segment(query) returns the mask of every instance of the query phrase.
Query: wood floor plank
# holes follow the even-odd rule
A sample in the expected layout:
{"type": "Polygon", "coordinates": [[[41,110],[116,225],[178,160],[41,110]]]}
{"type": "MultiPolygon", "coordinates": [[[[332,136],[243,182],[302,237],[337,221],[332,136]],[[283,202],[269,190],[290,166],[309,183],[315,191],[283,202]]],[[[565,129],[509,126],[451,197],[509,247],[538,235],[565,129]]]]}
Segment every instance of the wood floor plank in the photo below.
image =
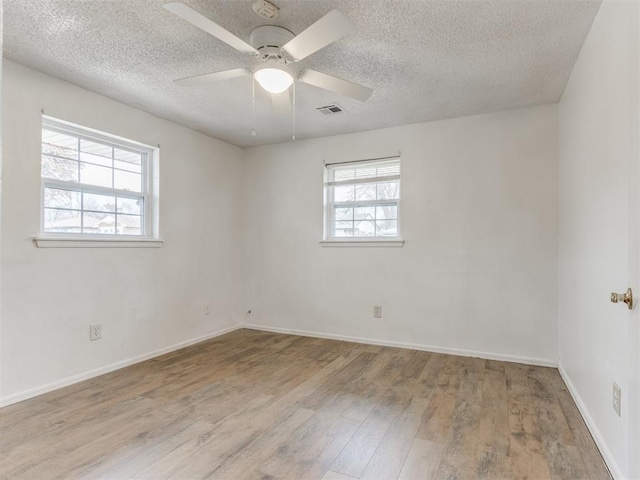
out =
{"type": "Polygon", "coordinates": [[[371,362],[370,366],[366,373],[360,378],[361,384],[352,386],[356,397],[349,408],[342,414],[347,418],[360,421],[364,421],[382,397],[384,393],[387,389],[391,381],[395,381],[395,377],[388,375],[391,369],[390,365],[393,359],[393,353],[390,349],[386,349],[377,355],[375,359],[371,362]]]}
{"type": "Polygon", "coordinates": [[[273,441],[274,451],[265,456],[263,451],[258,455],[254,455],[254,460],[258,465],[258,469],[265,474],[279,478],[283,478],[295,463],[296,459],[301,457],[303,453],[314,447],[327,433],[335,424],[348,405],[353,401],[352,397],[338,392],[331,398],[310,418],[290,435],[277,444],[273,441]]]}
{"type": "MultiPolygon", "coordinates": [[[[261,471],[260,466],[267,459],[276,455],[281,445],[286,445],[297,429],[315,415],[315,411],[303,408],[298,408],[287,418],[267,430],[245,445],[241,450],[236,452],[203,478],[214,480],[221,478],[245,478],[251,472],[261,471]]],[[[182,473],[174,478],[183,478],[186,476],[182,473]]],[[[195,476],[190,474],[186,478],[195,476]]]]}
{"type": "Polygon", "coordinates": [[[579,451],[586,470],[587,478],[593,480],[606,479],[610,477],[608,470],[583,419],[580,414],[567,389],[565,384],[557,370],[549,370],[547,373],[554,387],[560,406],[579,451]]]}
{"type": "Polygon", "coordinates": [[[533,403],[535,399],[529,383],[529,374],[538,367],[527,365],[523,365],[512,363],[508,363],[505,367],[505,376],[507,392],[507,395],[510,402],[516,402],[533,403]]]}
{"type": "Polygon", "coordinates": [[[417,431],[420,425],[421,418],[428,405],[428,400],[414,397],[406,409],[395,418],[379,445],[361,477],[362,480],[375,480],[381,478],[397,478],[412,445],[417,431]]]}
{"type": "Polygon", "coordinates": [[[483,393],[485,369],[485,360],[476,358],[465,358],[460,387],[458,391],[458,398],[470,404],[474,404],[478,405],[482,403],[483,399],[483,393]]]}
{"type": "Polygon", "coordinates": [[[579,452],[577,447],[560,444],[546,439],[543,441],[549,462],[549,464],[552,480],[568,480],[583,479],[587,478],[587,473],[579,452]]]}
{"type": "Polygon", "coordinates": [[[327,471],[325,475],[322,478],[322,480],[354,480],[354,477],[352,477],[332,471],[327,471]]]}
{"type": "Polygon", "coordinates": [[[133,422],[141,429],[146,430],[149,425],[162,418],[163,414],[156,408],[154,400],[142,399],[132,403],[124,411],[117,415],[99,422],[94,422],[91,426],[83,425],[73,425],[77,428],[69,428],[64,436],[60,436],[57,442],[53,443],[45,442],[46,438],[42,438],[35,448],[29,449],[30,461],[17,464],[3,460],[0,472],[8,468],[7,476],[14,479],[24,478],[28,479],[48,477],[52,477],[51,472],[61,472],[55,478],[65,478],[67,470],[81,462],[85,462],[98,452],[107,450],[103,450],[99,447],[95,449],[87,447],[95,442],[102,442],[108,445],[112,442],[119,442],[133,434],[129,426],[133,422]]]}
{"type": "Polygon", "coordinates": [[[405,396],[401,397],[389,389],[379,404],[375,407],[331,466],[331,470],[350,476],[358,478],[362,475],[366,467],[392,422],[406,407],[411,400],[405,396]]]}
{"type": "Polygon", "coordinates": [[[317,443],[303,452],[288,465],[290,468],[285,477],[286,480],[307,480],[320,478],[324,475],[359,427],[361,422],[342,417],[340,417],[325,435],[320,438],[317,443]]]}
{"type": "Polygon", "coordinates": [[[459,401],[456,405],[452,418],[451,426],[448,434],[440,464],[437,473],[437,477],[445,479],[452,478],[473,478],[476,471],[476,455],[478,451],[478,432],[480,417],[480,406],[459,401]]]}
{"type": "Polygon", "coordinates": [[[0,458],[0,475],[15,476],[35,467],[42,462],[55,457],[81,444],[102,434],[107,426],[127,424],[150,410],[157,405],[153,400],[140,398],[133,401],[129,401],[118,404],[96,416],[85,417],[83,422],[73,422],[70,418],[61,428],[52,428],[45,434],[35,434],[34,438],[15,442],[7,435],[1,435],[7,446],[7,450],[0,458]],[[37,456],[32,454],[37,451],[37,456]]]}
{"type": "Polygon", "coordinates": [[[0,479],[94,480],[153,479],[313,480],[386,479],[513,479],[518,480],[573,479],[608,480],[608,472],[569,392],[555,369],[465,357],[242,329],[0,410],[0,479]]]}
{"type": "Polygon", "coordinates": [[[202,422],[190,423],[181,430],[163,427],[157,429],[160,434],[150,438],[145,438],[145,442],[123,444],[120,448],[101,457],[96,463],[84,465],[77,469],[69,472],[69,478],[81,478],[87,480],[114,480],[131,478],[162,459],[168,458],[173,452],[181,446],[195,439],[195,442],[202,442],[211,435],[215,428],[213,425],[202,422]]]}
{"type": "Polygon", "coordinates": [[[456,404],[457,396],[457,390],[452,390],[447,387],[441,387],[437,386],[434,390],[426,410],[423,415],[416,437],[438,443],[445,444],[450,427],[456,404]]]}
{"type": "Polygon", "coordinates": [[[441,458],[444,447],[444,445],[418,438],[414,438],[413,442],[397,480],[413,480],[417,479],[432,480],[437,480],[436,474],[441,458]]]}
{"type": "MultiPolygon", "coordinates": [[[[498,365],[494,363],[489,365],[494,368],[485,369],[484,375],[480,416],[479,435],[479,450],[505,456],[509,455],[509,416],[507,402],[507,394],[505,370],[504,365],[498,365]]],[[[494,458],[490,456],[483,456],[488,460],[494,458]]]]}
{"type": "Polygon", "coordinates": [[[543,442],[542,433],[539,429],[535,406],[533,403],[511,401],[509,421],[510,433],[509,438],[511,465],[514,478],[521,480],[543,480],[551,477],[543,442]]]}
{"type": "Polygon", "coordinates": [[[475,478],[479,480],[510,480],[514,478],[509,457],[505,455],[479,450],[478,453],[477,466],[475,478]]]}

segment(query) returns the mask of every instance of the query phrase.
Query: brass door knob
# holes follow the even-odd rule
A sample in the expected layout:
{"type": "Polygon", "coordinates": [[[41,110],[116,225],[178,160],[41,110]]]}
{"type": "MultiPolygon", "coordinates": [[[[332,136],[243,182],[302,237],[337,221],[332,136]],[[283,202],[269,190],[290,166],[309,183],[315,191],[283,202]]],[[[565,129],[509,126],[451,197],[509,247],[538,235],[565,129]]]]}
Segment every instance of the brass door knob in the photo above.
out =
{"type": "Polygon", "coordinates": [[[614,303],[622,302],[626,303],[630,311],[633,307],[633,294],[631,288],[628,288],[626,293],[619,293],[611,292],[611,302],[614,303]]]}

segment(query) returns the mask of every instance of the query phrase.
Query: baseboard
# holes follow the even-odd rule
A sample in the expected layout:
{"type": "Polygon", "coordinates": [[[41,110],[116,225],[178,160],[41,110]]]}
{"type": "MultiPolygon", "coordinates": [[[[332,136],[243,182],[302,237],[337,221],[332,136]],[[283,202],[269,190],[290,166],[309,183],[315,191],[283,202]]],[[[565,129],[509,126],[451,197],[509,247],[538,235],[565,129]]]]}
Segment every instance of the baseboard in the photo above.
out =
{"type": "Polygon", "coordinates": [[[235,325],[189,340],[185,341],[160,349],[135,357],[116,362],[109,365],[71,376],[55,382],[4,397],[0,398],[0,407],[7,406],[55,390],[114,371],[153,358],[205,341],[242,328],[242,325],[235,325]]]}
{"type": "Polygon", "coordinates": [[[567,387],[569,392],[577,406],[579,411],[593,438],[614,480],[622,480],[625,478],[618,464],[614,458],[595,422],[591,416],[585,404],[560,362],[558,368],[559,372],[567,387]]]}
{"type": "Polygon", "coordinates": [[[428,345],[384,340],[324,333],[304,330],[298,330],[276,327],[272,327],[253,324],[243,324],[242,328],[271,332],[337,340],[359,343],[417,350],[439,353],[471,357],[525,364],[548,367],[557,367],[557,362],[553,360],[510,355],[495,353],[428,345]]]}

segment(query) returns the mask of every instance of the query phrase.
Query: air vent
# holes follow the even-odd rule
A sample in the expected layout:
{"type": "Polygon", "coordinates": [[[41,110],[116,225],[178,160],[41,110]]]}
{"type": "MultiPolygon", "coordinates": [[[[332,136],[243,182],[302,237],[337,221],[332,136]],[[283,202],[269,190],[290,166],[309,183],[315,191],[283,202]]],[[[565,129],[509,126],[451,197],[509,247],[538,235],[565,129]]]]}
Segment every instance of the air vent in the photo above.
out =
{"type": "Polygon", "coordinates": [[[341,107],[336,104],[335,104],[324,106],[315,108],[323,114],[327,115],[331,115],[338,114],[344,112],[344,111],[341,107]]]}

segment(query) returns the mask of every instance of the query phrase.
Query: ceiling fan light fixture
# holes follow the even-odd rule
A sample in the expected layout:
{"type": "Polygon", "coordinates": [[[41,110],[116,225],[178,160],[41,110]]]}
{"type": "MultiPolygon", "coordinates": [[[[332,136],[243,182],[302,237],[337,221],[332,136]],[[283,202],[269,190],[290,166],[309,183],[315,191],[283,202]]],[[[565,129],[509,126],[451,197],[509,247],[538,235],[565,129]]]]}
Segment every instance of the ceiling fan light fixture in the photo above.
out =
{"type": "Polygon", "coordinates": [[[294,78],[290,73],[282,69],[276,68],[264,68],[254,72],[254,78],[262,88],[271,93],[277,94],[285,91],[293,84],[294,78]]]}

